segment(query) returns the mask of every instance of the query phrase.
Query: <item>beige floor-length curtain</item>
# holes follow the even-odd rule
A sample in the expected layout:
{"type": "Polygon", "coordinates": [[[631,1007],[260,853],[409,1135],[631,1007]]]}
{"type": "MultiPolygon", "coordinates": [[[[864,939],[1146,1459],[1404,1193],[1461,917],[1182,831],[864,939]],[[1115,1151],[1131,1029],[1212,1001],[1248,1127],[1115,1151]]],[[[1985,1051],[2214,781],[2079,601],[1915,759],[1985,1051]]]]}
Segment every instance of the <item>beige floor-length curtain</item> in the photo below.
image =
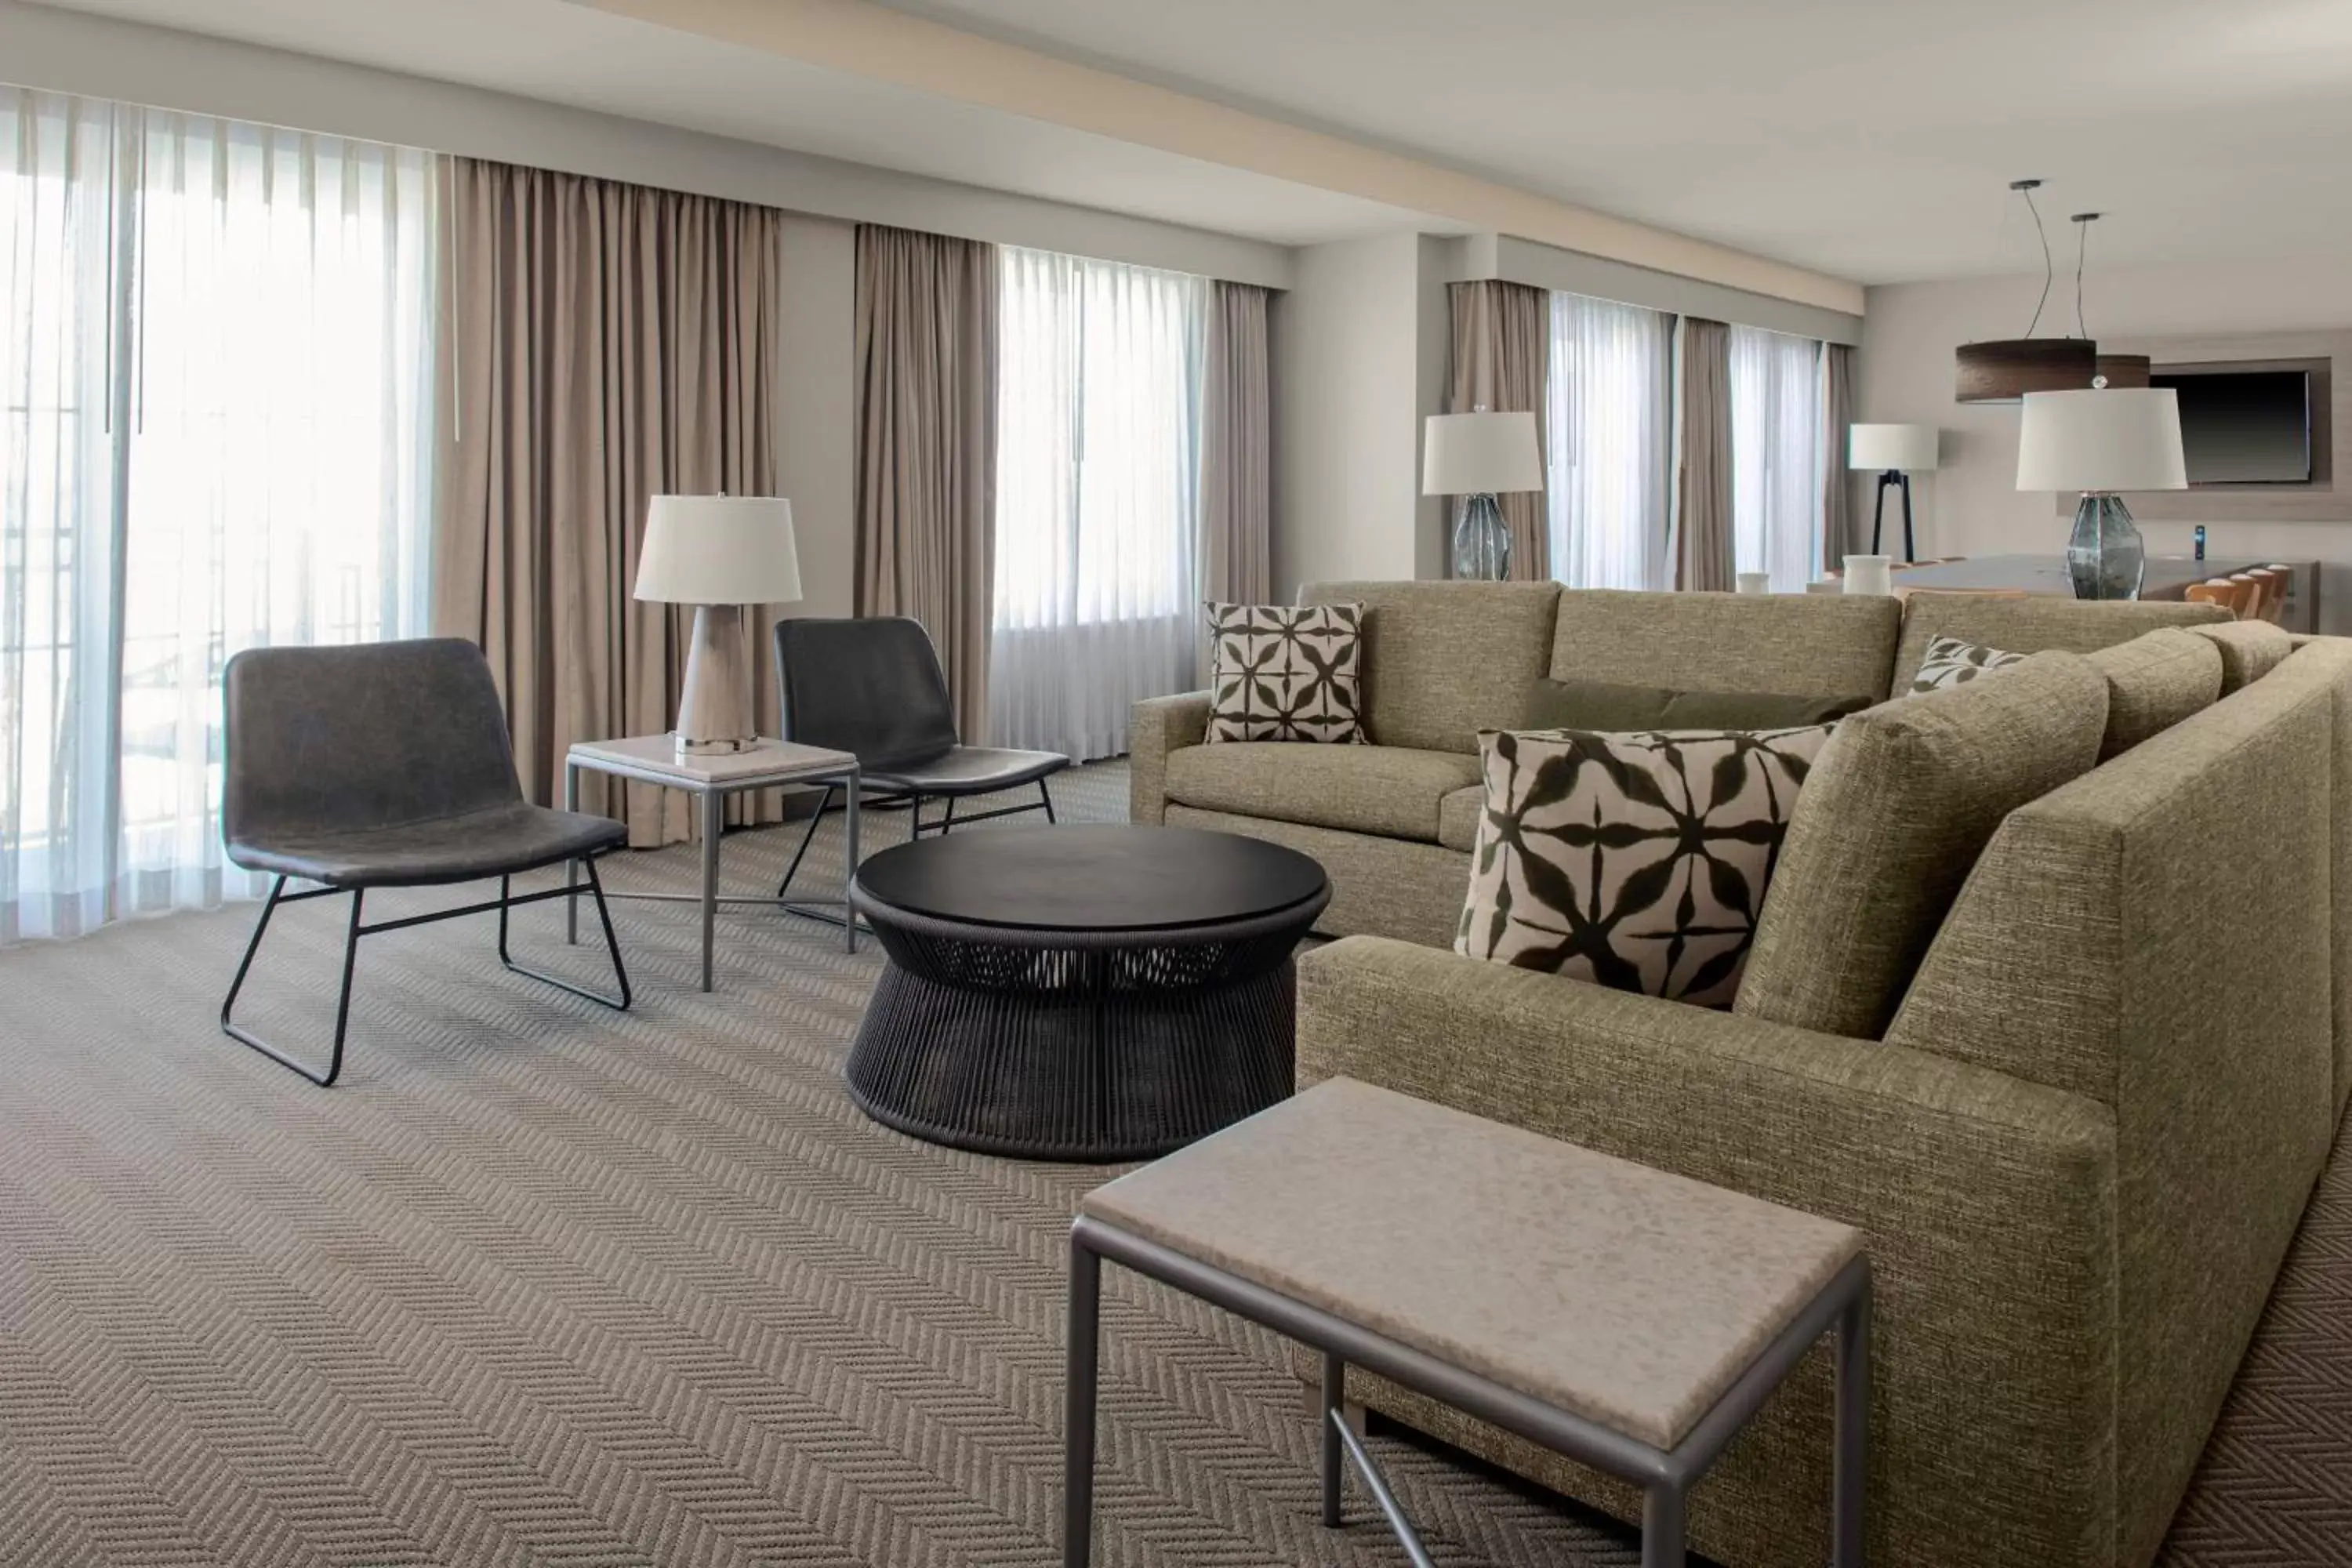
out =
{"type": "MultiPolygon", "coordinates": [[[[691,611],[631,598],[649,497],[658,493],[775,494],[777,483],[779,214],[769,208],[462,157],[450,161],[449,273],[440,420],[444,438],[434,552],[436,630],[481,643],[501,684],[525,793],[544,804],[560,801],[564,754],[573,741],[667,731],[675,721],[691,611]]],[[[638,847],[689,837],[691,812],[683,795],[587,776],[582,806],[623,817],[638,847]]],[[[772,657],[764,640],[751,651],[761,728],[772,733],[779,717],[772,657]]],[[[756,818],[773,816],[773,797],[736,806],[756,818]]],[[[755,636],[773,623],[768,611],[751,617],[755,636]]]]}
{"type": "Polygon", "coordinates": [[[1843,555],[1865,548],[1854,536],[1855,519],[1847,458],[1852,414],[1852,346],[1825,342],[1823,353],[1822,441],[1822,559],[1816,572],[1817,578],[1843,569],[1843,555]]]}
{"type": "Polygon", "coordinates": [[[858,416],[856,503],[856,610],[860,616],[907,615],[925,626],[942,662],[964,742],[986,743],[988,725],[988,663],[992,627],[1000,257],[992,245],[877,226],[857,228],[856,301],[858,416]]]}
{"type": "MultiPolygon", "coordinates": [[[[1534,412],[1540,444],[1545,438],[1550,301],[1546,290],[1498,279],[1451,285],[1452,343],[1450,412],[1534,412]]],[[[1539,490],[1498,497],[1511,535],[1511,577],[1539,582],[1551,576],[1547,496],[1539,490]]]]}
{"type": "MultiPolygon", "coordinates": [[[[1201,595],[1204,600],[1255,605],[1271,602],[1271,400],[1268,312],[1270,291],[1263,287],[1220,280],[1213,285],[1205,331],[1202,449],[1202,549],[1201,595]]],[[[1203,679],[1210,653],[1204,621],[1201,636],[1203,679]]]]}
{"type": "Polygon", "coordinates": [[[1682,328],[1681,458],[1677,500],[1676,588],[1687,591],[1729,591],[1737,584],[1732,485],[1733,444],[1730,375],[1730,329],[1726,323],[1685,317],[1682,328]]]}

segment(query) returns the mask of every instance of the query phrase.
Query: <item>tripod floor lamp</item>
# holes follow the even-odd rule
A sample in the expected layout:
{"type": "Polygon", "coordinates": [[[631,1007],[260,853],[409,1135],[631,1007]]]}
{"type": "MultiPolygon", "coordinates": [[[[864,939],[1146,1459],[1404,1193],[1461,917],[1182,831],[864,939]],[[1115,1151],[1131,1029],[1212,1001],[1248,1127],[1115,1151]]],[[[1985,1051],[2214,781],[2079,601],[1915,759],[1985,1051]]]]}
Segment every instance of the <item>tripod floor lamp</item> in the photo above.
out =
{"type": "Polygon", "coordinates": [[[1933,471],[1937,468],[1939,430],[1932,426],[1889,424],[1853,424],[1850,433],[1849,468],[1862,472],[1876,471],[1878,475],[1871,550],[1873,554],[1883,553],[1882,536],[1887,489],[1898,489],[1902,504],[1903,561],[1916,560],[1910,477],[1913,473],[1933,471]]]}

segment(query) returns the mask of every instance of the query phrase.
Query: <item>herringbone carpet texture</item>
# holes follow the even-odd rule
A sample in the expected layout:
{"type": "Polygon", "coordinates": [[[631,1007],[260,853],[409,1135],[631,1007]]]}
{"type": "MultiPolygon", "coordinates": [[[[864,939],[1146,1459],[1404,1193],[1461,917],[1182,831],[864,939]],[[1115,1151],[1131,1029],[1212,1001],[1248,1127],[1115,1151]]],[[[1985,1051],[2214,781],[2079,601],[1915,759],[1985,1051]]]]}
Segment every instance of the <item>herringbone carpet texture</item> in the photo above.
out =
{"type": "MultiPolygon", "coordinates": [[[[691,910],[625,904],[618,913],[640,1003],[619,1016],[499,970],[483,919],[371,939],[362,947],[350,1067],[339,1089],[319,1091],[216,1034],[212,1018],[253,910],[167,919],[0,955],[0,1564],[1046,1564],[1055,1561],[1064,1234],[1076,1196],[1104,1173],[973,1157],[914,1142],[866,1122],[840,1090],[840,1065],[878,961],[840,952],[836,932],[760,911],[722,914],[717,993],[701,995],[691,910]]],[[[1315,1521],[1312,1433],[1277,1343],[1254,1329],[1111,1270],[1097,1560],[1134,1565],[1396,1564],[1403,1560],[1358,1499],[1349,1528],[1327,1533],[1315,1521]]],[[[2162,1561],[2169,1568],[2352,1563],[2352,1161],[2331,1170],[2162,1561]]],[[[1634,1561],[1623,1531],[1429,1447],[1375,1439],[1395,1483],[1444,1562],[1581,1568],[1634,1561]]],[[[287,910],[257,970],[252,1021],[289,1039],[323,1040],[331,1016],[341,908],[325,900],[287,910]]],[[[793,829],[730,837],[730,884],[772,887],[793,829]]],[[[1124,812],[1124,773],[1101,767],[1065,783],[1066,818],[1115,819],[1124,812]]],[[[609,862],[616,886],[684,891],[692,861],[678,850],[609,862]]],[[[521,916],[526,949],[597,981],[594,948],[562,953],[551,906],[521,916]]],[[[829,829],[805,875],[836,879],[840,853],[829,829]]]]}
{"type": "MultiPolygon", "coordinates": [[[[320,1091],[215,1033],[213,1018],[254,910],[170,918],[0,955],[0,1564],[1045,1564],[1056,1561],[1065,1234],[1076,1197],[1104,1173],[961,1155],[871,1125],[844,1097],[840,1066],[878,960],[842,953],[836,931],[756,910],[722,915],[716,993],[697,991],[697,921],[688,908],[619,907],[640,1005],[618,1016],[499,970],[483,918],[366,940],[345,1080],[320,1091]]],[[[1115,1271],[1107,1322],[1099,1561],[1125,1565],[1394,1564],[1402,1560],[1361,1501],[1340,1533],[1316,1523],[1312,1430],[1276,1341],[1115,1271]]],[[[1400,1489],[1449,1563],[1578,1564],[1631,1563],[1621,1536],[1442,1457],[1383,1442],[1400,1489]]],[[[285,911],[256,971],[252,1023],[289,1041],[326,1037],[343,906],[325,900],[285,911]]],[[[734,888],[773,887],[791,829],[735,836],[725,846],[734,888]]],[[[524,952],[600,981],[596,948],[563,952],[554,905],[519,917],[524,952]]],[[[1111,768],[1072,778],[1060,795],[1074,818],[1121,816],[1124,775],[1111,768]]],[[[678,850],[611,862],[615,884],[683,890],[692,861],[678,850]]],[[[838,878],[830,829],[807,875],[838,878]]]]}

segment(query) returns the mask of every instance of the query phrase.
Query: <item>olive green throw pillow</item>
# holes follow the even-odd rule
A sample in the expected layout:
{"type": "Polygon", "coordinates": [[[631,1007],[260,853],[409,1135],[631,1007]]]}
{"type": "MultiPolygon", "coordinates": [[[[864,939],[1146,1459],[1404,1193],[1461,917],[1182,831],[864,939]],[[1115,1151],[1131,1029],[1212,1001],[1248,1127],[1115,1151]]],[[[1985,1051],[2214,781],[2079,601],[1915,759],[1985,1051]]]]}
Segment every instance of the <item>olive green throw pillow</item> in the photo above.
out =
{"type": "Polygon", "coordinates": [[[1828,697],[1686,690],[1597,680],[1562,680],[1539,679],[1531,693],[1524,729],[1534,731],[1575,731],[1615,733],[1668,731],[1760,731],[1822,726],[1874,705],[1875,699],[1866,695],[1828,697]]]}
{"type": "Polygon", "coordinates": [[[2081,656],[2053,650],[2033,655],[1990,679],[1971,680],[1882,705],[1842,721],[1822,752],[1798,799],[1756,931],[1733,1010],[1741,1015],[1856,1038],[1880,1039],[1960,888],[2005,816],[2096,766],[2107,729],[2108,680],[2081,656]]]}

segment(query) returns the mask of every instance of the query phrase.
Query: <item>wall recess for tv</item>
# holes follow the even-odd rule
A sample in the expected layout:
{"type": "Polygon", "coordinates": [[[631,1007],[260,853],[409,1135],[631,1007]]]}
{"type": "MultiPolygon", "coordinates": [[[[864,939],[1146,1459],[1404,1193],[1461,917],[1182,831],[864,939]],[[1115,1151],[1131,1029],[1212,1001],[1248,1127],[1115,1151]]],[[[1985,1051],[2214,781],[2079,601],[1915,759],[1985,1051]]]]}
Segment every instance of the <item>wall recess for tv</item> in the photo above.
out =
{"type": "MultiPolygon", "coordinates": [[[[2352,331],[2336,331],[2189,338],[2128,338],[2111,343],[2102,336],[2102,347],[2150,356],[2152,378],[2271,372],[2299,374],[2305,378],[2309,405],[2309,475],[2308,479],[2197,483],[2185,491],[2138,492],[2129,497],[2133,515],[2143,521],[2211,522],[2352,522],[2352,396],[2336,396],[2333,370],[2337,362],[2352,366],[2352,331]]],[[[2058,498],[2057,512],[2070,516],[2076,498],[2058,498]]]]}

